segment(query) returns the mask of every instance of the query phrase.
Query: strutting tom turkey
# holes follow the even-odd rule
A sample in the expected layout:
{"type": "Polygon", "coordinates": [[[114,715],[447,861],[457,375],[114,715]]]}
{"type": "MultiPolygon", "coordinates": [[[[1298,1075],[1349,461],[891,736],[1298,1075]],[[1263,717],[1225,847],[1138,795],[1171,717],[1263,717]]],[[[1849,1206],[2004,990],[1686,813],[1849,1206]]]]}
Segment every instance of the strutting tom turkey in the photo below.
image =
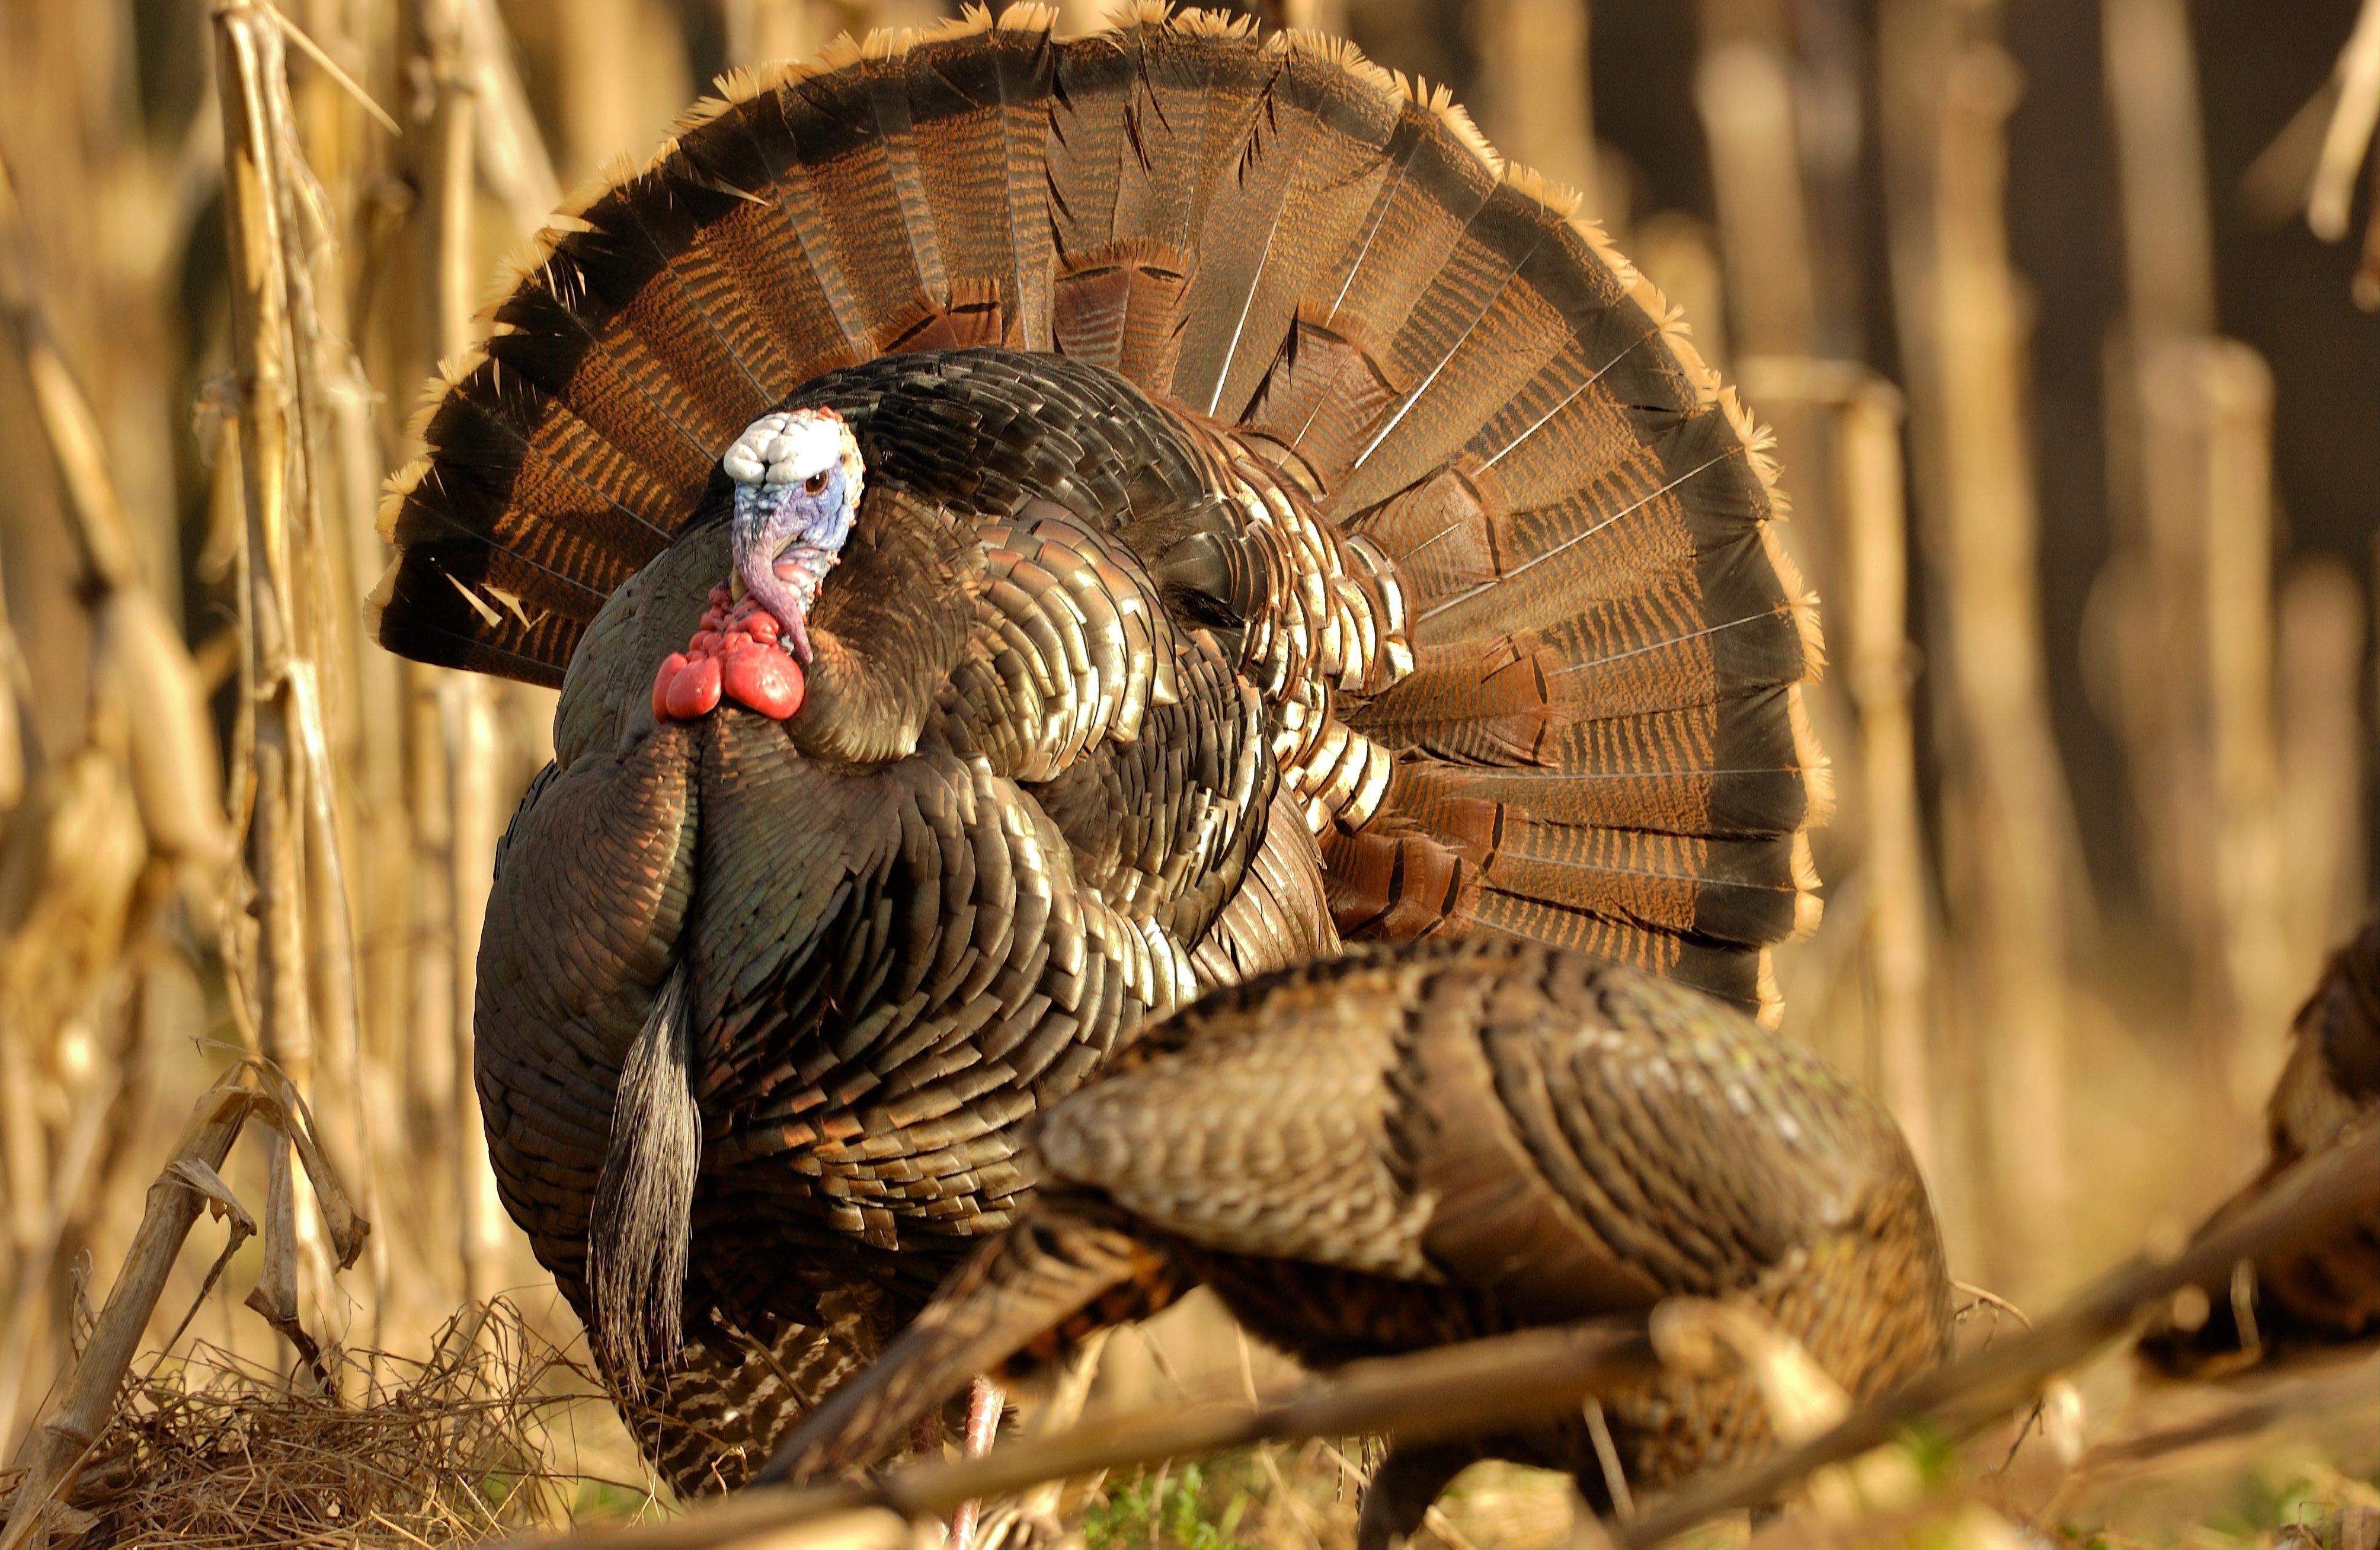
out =
{"type": "MultiPolygon", "coordinates": [[[[1880,1107],[1796,1046],[1704,996],[1637,971],[1531,944],[1472,942],[1365,951],[1216,992],[1118,1056],[1112,1074],[1055,1106],[1033,1127],[1043,1185],[1015,1228],[978,1254],[869,1370],[838,1390],[793,1438],[777,1468],[797,1478],[872,1460],[905,1436],[916,1417],[978,1371],[1051,1357],[1089,1329],[1151,1311],[1194,1281],[1211,1285],[1249,1329],[1319,1365],[1599,1315],[1645,1314],[1666,1295],[1748,1298],[1854,1396],[1879,1393],[1939,1362],[1950,1331],[1949,1280],[1925,1189],[1897,1129],[1880,1107]]],[[[1733,1372],[1723,1377],[1667,1377],[1600,1397],[1616,1465],[1633,1494],[1654,1493],[1697,1470],[1744,1462],[1774,1439],[1754,1384],[1733,1372]]],[[[1455,1471],[1484,1453],[1572,1470],[1590,1501],[1609,1509],[1614,1493],[1584,1414],[1541,1431],[1390,1452],[1366,1499],[1359,1545],[1410,1532],[1455,1471]]]]}
{"type": "Polygon", "coordinates": [[[451,369],[387,514],[399,558],[377,595],[380,639],[407,656],[561,685],[554,762],[528,793],[503,847],[480,956],[476,1077],[503,1199],[582,1315],[658,1462],[683,1490],[730,1483],[1030,1193],[1019,1125],[1198,991],[1369,940],[1484,935],[1575,947],[1674,976],[1754,1010],[1774,1003],[1766,948],[1815,922],[1807,841],[1826,788],[1799,695],[1819,655],[1811,603],[1779,547],[1763,444],[1658,297],[1552,188],[1498,161],[1459,112],[1325,39],[1147,8],[1110,31],[1062,41],[1036,6],[836,50],[822,65],[729,79],[650,163],[571,211],[494,311],[484,351],[451,369]]]}

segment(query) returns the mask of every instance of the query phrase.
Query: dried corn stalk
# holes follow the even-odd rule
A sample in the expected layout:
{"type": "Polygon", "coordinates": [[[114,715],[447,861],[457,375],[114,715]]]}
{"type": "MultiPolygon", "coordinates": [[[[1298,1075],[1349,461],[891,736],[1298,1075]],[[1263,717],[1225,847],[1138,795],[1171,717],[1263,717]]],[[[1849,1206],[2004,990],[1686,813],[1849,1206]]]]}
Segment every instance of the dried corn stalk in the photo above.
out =
{"type": "Polygon", "coordinates": [[[2069,1208],[2066,1009],[2069,935],[2084,912],[2079,844],[2050,723],[2038,572],[2038,513],[2026,413],[2027,347],[2023,304],[2010,261],[2005,212],[2006,120],[2020,88],[2015,65],[1997,42],[1998,5],[1888,0],[1879,17],[1883,129],[1894,291],[1907,355],[1921,529],[1927,563],[1944,771],[1944,897],[1962,1025],[1963,1088],[1977,1097],[1972,1122],[1989,1184],[1985,1249],[1992,1281],[2022,1289],[2056,1275],[2069,1208]]]}
{"type": "MultiPolygon", "coordinates": [[[[297,142],[283,57],[283,25],[269,8],[234,2],[213,15],[218,107],[222,115],[242,510],[240,529],[241,749],[247,778],[247,864],[257,928],[252,998],[258,1052],[285,1073],[302,1098],[314,1084],[315,1017],[327,1018],[343,1050],[356,1047],[358,1011],[335,786],[316,681],[322,597],[339,592],[320,575],[334,551],[323,538],[322,448],[327,442],[324,333],[315,305],[307,224],[313,220],[313,183],[297,142]],[[322,937],[319,951],[309,946],[309,900],[320,893],[339,902],[311,925],[322,937]],[[329,994],[317,1002],[310,983],[313,962],[322,963],[329,994]]],[[[308,1210],[293,1210],[304,1255],[320,1276],[325,1257],[308,1210]]]]}

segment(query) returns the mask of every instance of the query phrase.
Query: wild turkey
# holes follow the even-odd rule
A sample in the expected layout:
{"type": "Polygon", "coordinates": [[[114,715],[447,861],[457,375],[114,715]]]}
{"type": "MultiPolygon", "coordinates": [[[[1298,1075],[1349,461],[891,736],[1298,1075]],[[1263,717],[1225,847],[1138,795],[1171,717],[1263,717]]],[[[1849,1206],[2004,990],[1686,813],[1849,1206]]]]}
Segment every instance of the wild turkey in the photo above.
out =
{"type": "Polygon", "coordinates": [[[1039,7],[832,50],[823,67],[729,78],[650,163],[578,206],[494,309],[485,353],[451,369],[386,517],[400,555],[376,595],[380,639],[407,656],[562,685],[554,762],[528,793],[503,849],[480,955],[476,1076],[503,1199],[590,1328],[611,1378],[643,1403],[645,1442],[682,1490],[735,1483],[796,1413],[910,1314],[978,1240],[1009,1225],[1033,1185],[1016,1127],[1198,990],[1338,951],[1341,940],[1486,933],[1585,948],[1773,1011],[1766,947],[1815,923],[1807,842],[1827,787],[1797,687],[1819,660],[1812,605],[1779,546],[1763,443],[1658,299],[1551,188],[1496,160],[1460,112],[1327,40],[1146,7],[1119,30],[1061,42],[1039,7]]]}
{"type": "MultiPolygon", "coordinates": [[[[2380,1338],[2380,1212],[2368,1212],[2349,1229],[2269,1255],[2227,1287],[2218,1287],[2184,1319],[2169,1315],[2143,1338],[2141,1350],[2151,1365],[2175,1376],[2209,1376],[2324,1347],[2380,1338]]],[[[2333,1144],[2352,1125],[2380,1123],[2380,919],[2374,919],[2336,954],[2294,1022],[2291,1053],[2267,1105],[2268,1161],[2257,1178],[2213,1214],[2209,1229],[2260,1195],[2290,1166],[2333,1144]]]]}
{"type": "MultiPolygon", "coordinates": [[[[918,1413],[978,1371],[1051,1353],[1087,1328],[1151,1311],[1192,1281],[1211,1284],[1247,1327],[1311,1363],[1328,1364],[1538,1325],[1648,1310],[1664,1295],[1748,1296],[1852,1393],[1875,1393],[1926,1370],[1946,1352],[1949,1283],[1923,1183],[1889,1116],[1806,1052],[1700,994],[1636,971],[1530,944],[1474,943],[1365,951],[1219,991],[1148,1035],[1098,1083],[1052,1107],[1034,1126],[1044,1184],[1014,1229],[980,1253],[869,1370],[843,1387],[795,1435],[777,1468],[797,1478],[872,1460],[903,1437],[918,1413]]],[[[1620,1464],[1633,1491],[1656,1491],[1695,1470],[1740,1461],[1773,1441],[1764,1407],[1747,1379],[1675,1378],[1600,1399],[1620,1464]]],[[[1573,1470],[1590,1500],[1608,1508],[1612,1495],[1583,1417],[1544,1432],[1391,1453],[1366,1500],[1359,1544],[1411,1532],[1452,1473],[1483,1453],[1573,1470]]]]}

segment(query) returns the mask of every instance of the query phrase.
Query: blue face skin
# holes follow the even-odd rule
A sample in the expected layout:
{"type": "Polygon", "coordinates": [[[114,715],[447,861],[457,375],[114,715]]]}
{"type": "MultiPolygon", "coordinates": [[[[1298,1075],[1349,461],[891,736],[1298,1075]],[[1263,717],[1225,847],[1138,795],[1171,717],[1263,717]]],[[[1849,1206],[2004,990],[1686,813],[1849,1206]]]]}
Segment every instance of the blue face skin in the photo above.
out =
{"type": "Polygon", "coordinates": [[[747,592],[780,622],[783,646],[806,667],[812,659],[805,618],[827,571],[834,565],[856,515],[846,496],[846,479],[839,463],[804,480],[782,485],[735,485],[731,529],[732,559],[747,592]],[[779,562],[787,562],[792,576],[779,575],[779,562]]]}

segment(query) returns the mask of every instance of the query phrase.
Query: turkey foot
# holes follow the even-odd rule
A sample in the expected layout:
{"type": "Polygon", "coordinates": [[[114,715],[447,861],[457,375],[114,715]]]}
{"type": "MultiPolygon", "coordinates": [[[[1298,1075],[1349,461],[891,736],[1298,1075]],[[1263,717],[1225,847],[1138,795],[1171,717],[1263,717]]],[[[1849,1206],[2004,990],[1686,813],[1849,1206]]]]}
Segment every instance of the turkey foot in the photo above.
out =
{"type": "Polygon", "coordinates": [[[1392,1445],[1372,1474],[1363,1496],[1356,1532],[1357,1550],[1386,1550],[1409,1540],[1421,1526],[1439,1496],[1460,1471],[1482,1456],[1477,1448],[1458,1444],[1429,1446],[1392,1445]]]}
{"type": "MultiPolygon", "coordinates": [[[[963,1456],[970,1459],[990,1452],[1003,1404],[1002,1391],[987,1378],[978,1377],[972,1386],[964,1435],[963,1456]]],[[[980,1515],[980,1502],[972,1500],[961,1504],[953,1518],[946,1544],[949,1550],[969,1550],[980,1515]]]]}
{"type": "MultiPolygon", "coordinates": [[[[1021,1500],[983,1519],[977,1550],[1027,1550],[1058,1545],[1067,1537],[1060,1517],[1063,1482],[1050,1481],[1032,1488],[1021,1500]]],[[[1064,1433],[1079,1422],[1097,1374],[1103,1349],[1114,1330],[1103,1328],[1091,1331],[1062,1362],[1049,1398],[1033,1417],[1031,1437],[1038,1443],[1064,1433]]]]}
{"type": "Polygon", "coordinates": [[[659,667],[652,689],[652,710],[658,721],[693,721],[710,713],[725,698],[781,721],[797,713],[806,696],[803,671],[782,643],[783,628],[775,616],[751,598],[735,600],[725,586],[715,586],[698,627],[684,651],[672,653],[659,667]]]}

